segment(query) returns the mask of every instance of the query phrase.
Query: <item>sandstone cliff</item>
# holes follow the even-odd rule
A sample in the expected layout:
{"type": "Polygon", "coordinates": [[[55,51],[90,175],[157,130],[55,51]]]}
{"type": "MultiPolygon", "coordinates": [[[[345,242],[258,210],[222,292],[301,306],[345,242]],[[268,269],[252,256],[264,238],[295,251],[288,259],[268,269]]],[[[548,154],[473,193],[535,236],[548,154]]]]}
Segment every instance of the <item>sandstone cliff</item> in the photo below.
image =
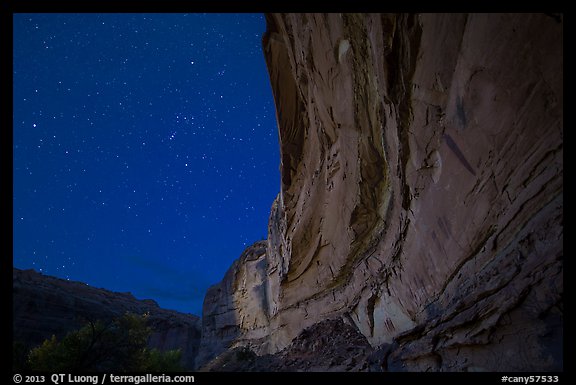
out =
{"type": "Polygon", "coordinates": [[[251,346],[259,355],[284,350],[303,329],[327,319],[339,318],[358,329],[375,348],[381,349],[381,370],[453,371],[494,370],[558,370],[562,368],[563,270],[563,17],[540,14],[425,14],[421,15],[337,14],[268,14],[263,46],[275,99],[281,149],[281,189],[271,211],[266,249],[261,245],[235,263],[221,284],[209,292],[204,304],[203,346],[217,346],[198,359],[200,365],[230,346],[251,346]]]}
{"type": "Polygon", "coordinates": [[[182,364],[189,369],[193,368],[200,341],[200,321],[198,317],[160,308],[153,300],[137,300],[129,293],[118,293],[92,287],[80,282],[69,281],[43,275],[32,270],[13,269],[13,341],[22,343],[29,348],[37,346],[53,335],[61,337],[71,330],[79,329],[89,321],[104,320],[123,315],[126,311],[138,314],[149,313],[148,324],[153,329],[149,341],[149,346],[163,351],[177,349],[182,350],[182,364]]]}

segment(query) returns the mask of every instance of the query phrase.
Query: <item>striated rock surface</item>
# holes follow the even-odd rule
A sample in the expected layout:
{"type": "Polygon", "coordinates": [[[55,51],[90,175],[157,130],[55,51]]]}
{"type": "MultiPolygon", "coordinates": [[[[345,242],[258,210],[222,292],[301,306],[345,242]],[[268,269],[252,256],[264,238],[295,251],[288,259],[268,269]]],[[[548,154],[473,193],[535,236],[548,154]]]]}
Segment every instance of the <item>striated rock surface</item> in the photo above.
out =
{"type": "Polygon", "coordinates": [[[138,314],[149,313],[148,324],[153,329],[149,341],[149,347],[165,350],[181,349],[183,366],[193,369],[200,342],[200,320],[197,316],[160,308],[154,300],[137,300],[129,293],[119,293],[92,287],[80,282],[70,281],[43,275],[32,270],[13,269],[13,340],[31,348],[40,344],[46,339],[54,335],[60,338],[70,331],[80,328],[89,321],[104,320],[123,315],[126,311],[138,314]]]}
{"type": "Polygon", "coordinates": [[[539,371],[563,369],[563,17],[540,14],[362,14],[268,14],[263,45],[276,105],[281,149],[281,188],[270,215],[267,245],[259,244],[234,264],[222,282],[209,291],[204,304],[203,345],[213,349],[198,359],[200,365],[229,347],[248,346],[260,355],[279,352],[305,329],[327,319],[340,318],[356,328],[380,353],[381,370],[442,371],[539,371]]]}

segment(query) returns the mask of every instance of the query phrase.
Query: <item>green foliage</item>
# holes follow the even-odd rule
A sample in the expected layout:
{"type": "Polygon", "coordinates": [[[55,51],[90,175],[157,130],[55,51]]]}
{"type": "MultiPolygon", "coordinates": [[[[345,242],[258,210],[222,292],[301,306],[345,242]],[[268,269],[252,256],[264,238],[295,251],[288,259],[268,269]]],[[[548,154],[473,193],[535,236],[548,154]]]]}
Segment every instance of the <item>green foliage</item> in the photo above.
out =
{"type": "Polygon", "coordinates": [[[109,372],[134,371],[177,371],[182,370],[180,363],[180,351],[161,352],[147,347],[147,341],[152,329],[146,326],[146,317],[127,313],[122,317],[106,323],[100,321],[90,322],[80,329],[69,333],[60,342],[54,336],[32,350],[29,355],[28,363],[31,370],[57,372],[88,371],[105,371],[109,372]]]}
{"type": "Polygon", "coordinates": [[[156,349],[152,349],[147,351],[142,362],[139,371],[152,372],[171,372],[182,371],[183,369],[180,364],[181,354],[181,350],[174,350],[163,352],[161,352],[156,349]]]}

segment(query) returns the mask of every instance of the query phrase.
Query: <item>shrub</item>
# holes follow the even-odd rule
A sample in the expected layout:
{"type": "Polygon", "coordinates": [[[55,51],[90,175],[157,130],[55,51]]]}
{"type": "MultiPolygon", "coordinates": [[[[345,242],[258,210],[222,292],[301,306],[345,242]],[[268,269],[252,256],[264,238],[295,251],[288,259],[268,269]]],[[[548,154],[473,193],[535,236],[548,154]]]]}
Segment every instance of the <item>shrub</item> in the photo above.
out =
{"type": "Polygon", "coordinates": [[[57,372],[100,371],[145,371],[149,372],[158,371],[178,371],[182,369],[179,363],[180,359],[180,351],[161,352],[147,347],[147,341],[152,329],[145,325],[146,317],[128,313],[122,317],[113,320],[106,323],[101,321],[90,322],[77,331],[70,332],[60,341],[54,336],[32,350],[29,355],[28,364],[31,370],[57,372]]]}

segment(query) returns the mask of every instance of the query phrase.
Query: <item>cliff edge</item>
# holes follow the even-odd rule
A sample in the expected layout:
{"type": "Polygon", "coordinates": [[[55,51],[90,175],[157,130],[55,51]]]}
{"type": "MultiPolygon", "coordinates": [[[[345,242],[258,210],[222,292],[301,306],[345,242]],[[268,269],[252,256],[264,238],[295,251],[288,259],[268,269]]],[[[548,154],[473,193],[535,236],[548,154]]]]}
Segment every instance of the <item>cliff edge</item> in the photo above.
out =
{"type": "Polygon", "coordinates": [[[380,354],[379,370],[442,371],[537,371],[562,370],[563,264],[563,19],[542,14],[274,14],[268,15],[263,47],[275,99],[281,151],[281,187],[270,216],[267,242],[252,247],[234,265],[221,283],[209,291],[204,304],[202,344],[213,348],[199,355],[198,366],[228,349],[246,345],[260,355],[281,352],[306,328],[329,319],[339,319],[358,330],[380,354]]]}

